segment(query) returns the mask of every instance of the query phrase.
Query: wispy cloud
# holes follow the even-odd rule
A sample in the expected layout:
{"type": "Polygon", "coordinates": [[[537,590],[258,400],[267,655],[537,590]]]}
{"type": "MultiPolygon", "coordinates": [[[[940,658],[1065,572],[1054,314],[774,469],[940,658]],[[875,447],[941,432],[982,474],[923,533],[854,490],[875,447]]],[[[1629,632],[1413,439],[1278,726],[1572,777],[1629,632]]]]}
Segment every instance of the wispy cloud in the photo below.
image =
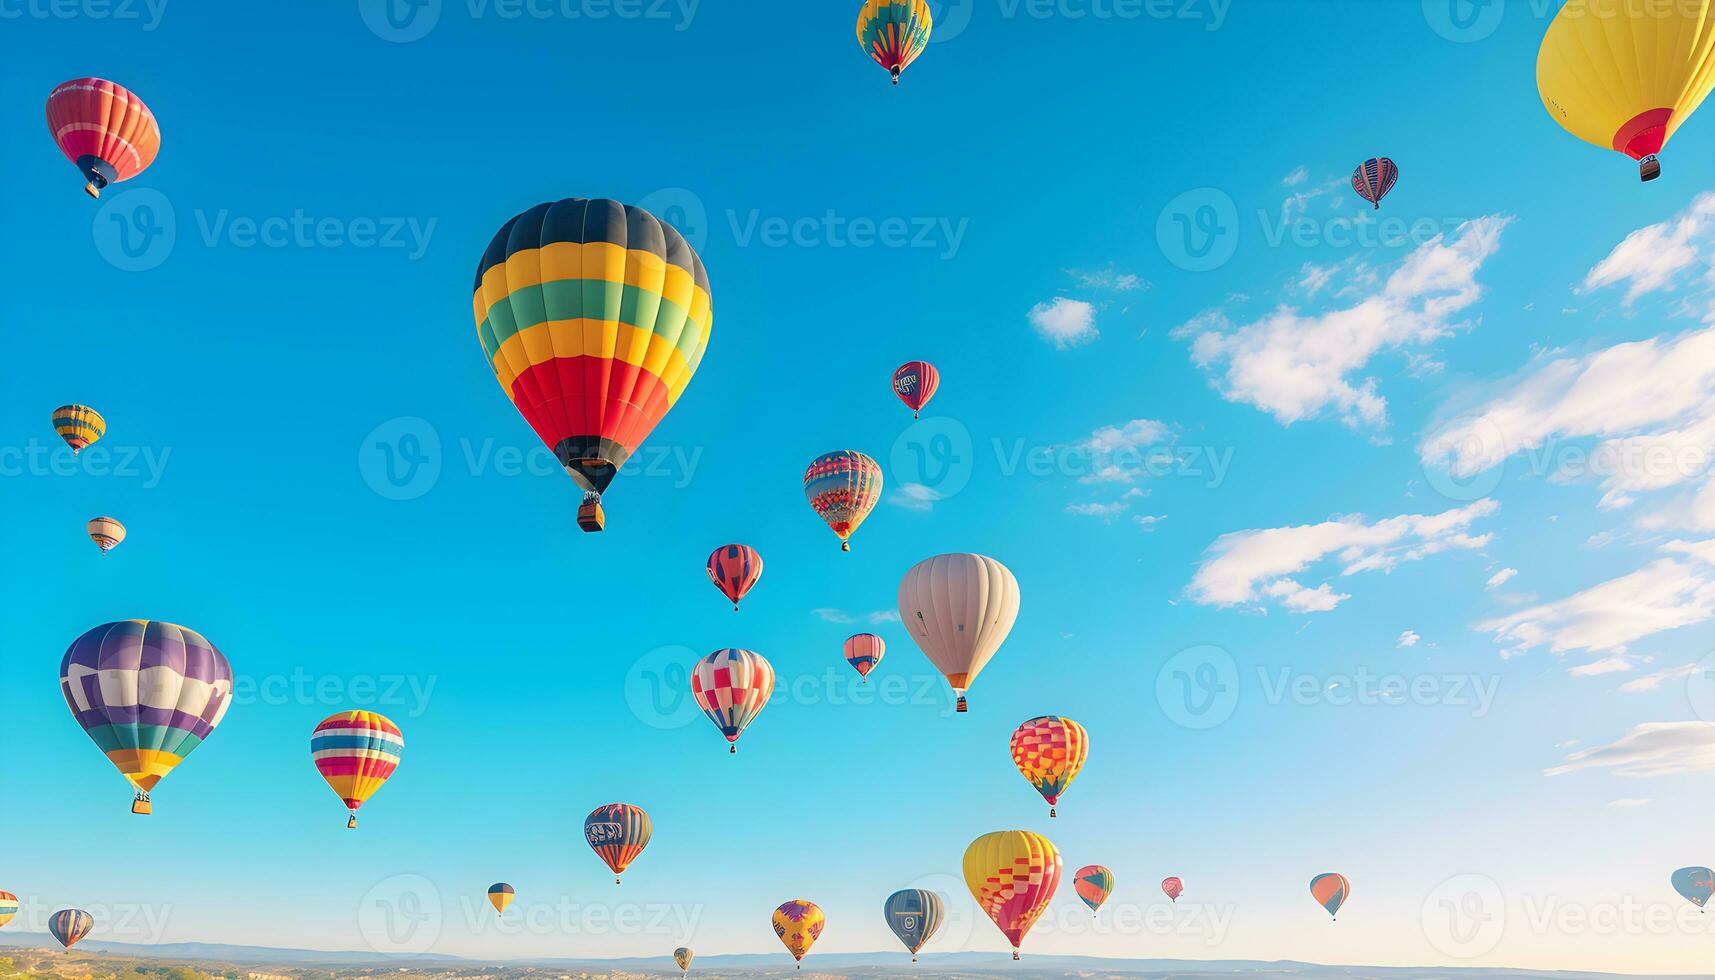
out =
{"type": "Polygon", "coordinates": [[[905,483],[896,487],[885,497],[888,503],[911,511],[926,512],[932,510],[935,503],[942,499],[942,495],[937,491],[925,485],[914,483],[905,483]]]}
{"type": "Polygon", "coordinates": [[[1657,722],[1637,725],[1614,743],[1571,752],[1560,765],[1544,770],[1545,775],[1556,776],[1579,770],[1605,768],[1622,777],[1655,777],[1693,772],[1715,771],[1715,726],[1701,721],[1657,722]]]}
{"type": "Polygon", "coordinates": [[[1627,287],[1625,301],[1629,304],[1646,294],[1675,288],[1681,273],[1691,270],[1707,273],[1715,256],[1715,192],[1705,192],[1694,199],[1689,206],[1668,220],[1634,230],[1587,274],[1580,288],[1585,292],[1622,284],[1627,287]]]}
{"type": "Polygon", "coordinates": [[[1027,312],[1027,319],[1038,334],[1062,350],[1089,343],[1100,337],[1095,322],[1095,308],[1091,303],[1062,296],[1049,302],[1036,304],[1027,312]]]}
{"type": "Polygon", "coordinates": [[[1619,690],[1624,693],[1646,693],[1657,689],[1666,684],[1687,679],[1696,674],[1699,669],[1698,664],[1685,664],[1679,666],[1662,669],[1626,682],[1620,685],[1619,690]]]}
{"type": "Polygon", "coordinates": [[[1402,631],[1396,640],[1396,648],[1408,648],[1416,646],[1420,642],[1421,636],[1412,629],[1407,629],[1402,631]]]}
{"type": "Polygon", "coordinates": [[[1111,262],[1106,268],[1095,270],[1066,270],[1083,288],[1123,293],[1151,289],[1153,284],[1133,273],[1121,271],[1111,262]]]}
{"type": "Polygon", "coordinates": [[[1500,570],[1495,573],[1488,578],[1485,584],[1487,588],[1494,589],[1503,585],[1514,577],[1518,573],[1516,568],[1507,567],[1500,570]]]}
{"type": "Polygon", "coordinates": [[[841,609],[829,607],[819,607],[811,610],[812,614],[827,622],[839,624],[847,624],[855,622],[855,618],[848,613],[841,609]]]}

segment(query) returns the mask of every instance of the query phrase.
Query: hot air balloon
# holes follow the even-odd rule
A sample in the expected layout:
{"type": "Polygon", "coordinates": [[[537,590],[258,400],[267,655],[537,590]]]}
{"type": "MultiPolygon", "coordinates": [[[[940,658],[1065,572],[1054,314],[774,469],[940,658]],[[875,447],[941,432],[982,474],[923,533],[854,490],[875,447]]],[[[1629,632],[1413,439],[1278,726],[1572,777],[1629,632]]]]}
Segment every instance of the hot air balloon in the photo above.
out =
{"type": "Polygon", "coordinates": [[[87,935],[93,927],[93,918],[89,912],[79,909],[65,909],[53,913],[48,920],[48,931],[67,951],[87,935]]]}
{"type": "Polygon", "coordinates": [[[53,412],[52,421],[56,432],[72,449],[75,455],[87,446],[99,440],[106,430],[106,423],[101,414],[89,406],[72,404],[60,407],[53,412]]]}
{"type": "Polygon", "coordinates": [[[1656,0],[1568,0],[1550,24],[1539,50],[1536,68],[1539,95],[1551,118],[1573,135],[1591,144],[1623,153],[1640,162],[1640,179],[1646,182],[1660,176],[1658,153],[1704,100],[1715,81],[1715,9],[1706,3],[1661,3],[1656,0]]]}
{"type": "Polygon", "coordinates": [[[1392,160],[1386,157],[1367,159],[1355,169],[1352,176],[1352,186],[1359,196],[1379,210],[1381,200],[1389,193],[1397,181],[1399,174],[1398,168],[1392,160]]]}
{"type": "Polygon", "coordinates": [[[763,562],[758,552],[749,546],[738,544],[728,544],[720,547],[711,553],[707,561],[707,572],[711,581],[733,604],[734,612],[738,611],[740,601],[757,583],[763,570],[763,562]]]}
{"type": "Polygon", "coordinates": [[[879,663],[885,655],[885,642],[881,637],[870,633],[859,633],[845,639],[843,646],[844,657],[864,679],[879,663]]]}
{"type": "Polygon", "coordinates": [[[0,890],[0,927],[4,926],[12,920],[19,910],[20,904],[15,894],[0,890]]]}
{"type": "Polygon", "coordinates": [[[692,693],[698,705],[732,745],[729,750],[736,754],[736,741],[767,703],[774,687],[775,677],[772,666],[760,654],[740,649],[722,649],[700,660],[692,672],[692,693]]]}
{"type": "Polygon", "coordinates": [[[920,417],[920,411],[932,399],[938,388],[938,373],[934,366],[925,361],[911,361],[901,366],[894,372],[892,384],[895,393],[905,405],[913,410],[915,419],[920,417]]]}
{"type": "Polygon", "coordinates": [[[925,50],[932,28],[932,12],[926,0],[865,0],[857,21],[857,38],[864,51],[883,68],[889,70],[893,84],[898,85],[901,73],[925,50]]]}
{"type": "Polygon", "coordinates": [[[87,533],[98,546],[103,554],[111,550],[124,540],[127,532],[124,526],[116,519],[104,516],[92,519],[86,523],[87,533]]]}
{"type": "Polygon", "coordinates": [[[694,951],[687,947],[677,947],[673,954],[673,959],[683,973],[687,974],[694,957],[694,951]]]}
{"type": "Polygon", "coordinates": [[[1075,871],[1074,886],[1078,896],[1095,914],[1106,900],[1116,885],[1113,872],[1105,866],[1097,865],[1090,865],[1075,871]]]}
{"type": "Polygon", "coordinates": [[[701,259],[678,231],[642,209],[612,201],[575,198],[535,206],[509,220],[493,238],[479,265],[473,297],[478,338],[503,390],[585,494],[578,521],[584,531],[601,531],[605,520],[601,496],[620,469],[674,405],[699,366],[709,339],[712,319],[709,281],[701,259]]]}
{"type": "Polygon", "coordinates": [[[1024,937],[1051,901],[1062,873],[1062,859],[1052,843],[1042,835],[1022,830],[992,832],[976,839],[964,853],[963,870],[968,888],[980,907],[994,922],[1013,947],[1013,959],[1019,959],[1019,948],[1024,937]]]}
{"type": "Polygon", "coordinates": [[[786,902],[776,909],[772,917],[774,931],[801,967],[801,961],[824,930],[825,918],[823,912],[815,903],[800,899],[786,902]]]}
{"type": "Polygon", "coordinates": [[[347,828],[356,829],[357,811],[394,773],[399,765],[404,743],[402,732],[390,719],[372,711],[352,710],[331,715],[319,724],[312,735],[311,750],[316,767],[328,784],[349,810],[347,828]]]}
{"type": "Polygon", "coordinates": [[[612,803],[597,808],[587,816],[584,825],[584,833],[587,843],[614,873],[616,884],[620,883],[620,876],[641,853],[652,837],[652,825],[649,815],[640,807],[622,803],[612,803]]]}
{"type": "Polygon", "coordinates": [[[903,624],[925,654],[945,676],[957,696],[956,712],[967,712],[966,692],[1008,635],[1018,615],[1021,594],[1016,579],[1006,567],[994,559],[974,554],[946,554],[923,560],[907,572],[898,591],[898,606],[903,624]]]}
{"type": "Polygon", "coordinates": [[[1161,883],[1162,890],[1175,904],[1178,897],[1183,894],[1184,886],[1182,879],[1178,877],[1166,877],[1161,883]]]}
{"type": "Polygon", "coordinates": [[[136,176],[153,162],[160,149],[161,134],[154,115],[136,95],[117,83],[89,76],[71,80],[56,87],[47,98],[46,115],[50,133],[64,155],[78,167],[87,180],[85,190],[90,196],[99,198],[102,187],[136,176]]]}
{"type": "Polygon", "coordinates": [[[221,722],[231,704],[233,673],[230,663],[206,638],[190,629],[161,621],[131,620],[95,626],[73,642],[63,658],[60,670],[61,691],[76,720],[136,791],[132,813],[152,813],[150,793],[157,783],[205,740],[221,722]]]}
{"type": "Polygon", "coordinates": [[[1314,899],[1337,921],[1337,913],[1350,895],[1350,883],[1343,875],[1335,873],[1324,873],[1316,876],[1311,880],[1310,891],[1314,899]]]}
{"type": "Polygon", "coordinates": [[[841,450],[822,455],[811,463],[804,476],[805,495],[811,506],[841,540],[841,551],[850,551],[849,539],[867,517],[881,497],[883,482],[882,472],[876,461],[859,451],[841,450]]]}
{"type": "Polygon", "coordinates": [[[1016,767],[1026,779],[1050,804],[1050,817],[1056,816],[1056,802],[1081,769],[1088,755],[1088,735],[1083,727],[1071,719],[1057,716],[1042,716],[1026,721],[1016,729],[1011,738],[1011,754],[1016,767]]]}
{"type": "Polygon", "coordinates": [[[1706,867],[1695,866],[1677,869],[1671,876],[1672,887],[1683,897],[1701,909],[1715,892],[1715,872],[1706,867]]]}
{"type": "Polygon", "coordinates": [[[884,902],[884,916],[888,926],[911,953],[913,962],[917,961],[917,954],[939,929],[945,919],[945,904],[940,894],[924,889],[905,889],[894,892],[884,902]]]}
{"type": "Polygon", "coordinates": [[[512,885],[505,883],[495,883],[488,888],[487,895],[488,899],[499,915],[503,915],[506,910],[515,898],[515,890],[512,885]]]}

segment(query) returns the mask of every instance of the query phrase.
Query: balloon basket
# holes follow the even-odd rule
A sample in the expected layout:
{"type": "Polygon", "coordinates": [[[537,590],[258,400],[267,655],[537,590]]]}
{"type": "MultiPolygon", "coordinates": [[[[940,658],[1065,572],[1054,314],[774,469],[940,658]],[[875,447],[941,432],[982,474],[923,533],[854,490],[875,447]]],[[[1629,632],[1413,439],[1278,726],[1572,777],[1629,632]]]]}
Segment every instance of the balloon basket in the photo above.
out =
{"type": "Polygon", "coordinates": [[[841,541],[841,552],[850,552],[851,550],[849,543],[849,541],[841,541]]]}
{"type": "Polygon", "coordinates": [[[1640,181],[1647,182],[1657,179],[1660,175],[1661,170],[1659,158],[1653,154],[1640,159],[1640,181]]]}
{"type": "Polygon", "coordinates": [[[138,815],[148,815],[152,814],[152,802],[146,797],[140,796],[134,799],[131,809],[132,813],[138,815]]]}
{"type": "Polygon", "coordinates": [[[100,199],[100,189],[92,182],[85,184],[84,190],[92,199],[100,199]]]}
{"type": "Polygon", "coordinates": [[[1051,806],[1049,817],[1052,818],[1056,818],[1057,816],[1056,807],[1051,806]]]}
{"type": "Polygon", "coordinates": [[[955,709],[955,713],[968,713],[968,704],[966,698],[962,695],[958,697],[955,709]]]}
{"type": "Polygon", "coordinates": [[[605,513],[598,498],[587,498],[579,507],[577,520],[579,526],[583,531],[591,533],[603,531],[605,526],[605,513]]]}
{"type": "Polygon", "coordinates": [[[615,880],[615,884],[617,885],[621,884],[621,880],[620,876],[616,874],[615,880]]]}
{"type": "Polygon", "coordinates": [[[734,745],[729,745],[729,754],[733,754],[736,755],[736,744],[732,744],[734,745]]]}
{"type": "Polygon", "coordinates": [[[1011,958],[1015,961],[1020,961],[1021,957],[1018,951],[1014,950],[1011,958]]]}
{"type": "Polygon", "coordinates": [[[347,829],[356,829],[357,825],[357,821],[355,815],[353,815],[347,819],[349,820],[346,825],[347,829]]]}

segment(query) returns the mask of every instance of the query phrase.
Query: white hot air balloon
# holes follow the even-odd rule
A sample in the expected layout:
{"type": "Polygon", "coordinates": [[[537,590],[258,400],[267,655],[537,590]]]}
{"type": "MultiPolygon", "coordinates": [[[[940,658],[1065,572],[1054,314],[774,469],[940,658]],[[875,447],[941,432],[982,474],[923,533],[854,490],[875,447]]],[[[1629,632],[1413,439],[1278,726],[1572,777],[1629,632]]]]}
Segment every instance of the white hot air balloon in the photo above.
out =
{"type": "Polygon", "coordinates": [[[1016,578],[1002,563],[986,556],[964,553],[939,555],[918,563],[903,577],[898,594],[898,607],[904,626],[934,665],[943,673],[957,696],[957,712],[967,712],[966,691],[1012,630],[1019,611],[1020,591],[1016,578]]]}

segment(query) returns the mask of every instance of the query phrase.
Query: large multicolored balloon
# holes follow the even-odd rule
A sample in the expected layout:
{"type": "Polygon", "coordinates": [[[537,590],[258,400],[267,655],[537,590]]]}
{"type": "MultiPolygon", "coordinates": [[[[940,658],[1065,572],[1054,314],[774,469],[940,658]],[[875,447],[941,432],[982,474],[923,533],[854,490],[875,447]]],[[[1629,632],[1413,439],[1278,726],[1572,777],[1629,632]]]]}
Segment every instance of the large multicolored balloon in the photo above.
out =
{"type": "Polygon", "coordinates": [[[474,312],[480,344],[507,396],[587,495],[578,517],[584,531],[600,531],[604,520],[600,499],[619,470],[672,408],[695,373],[707,347],[712,321],[709,281],[701,259],[679,232],[643,209],[608,200],[574,198],[538,205],[510,219],[493,238],[479,265],[474,293],[474,312]]]}
{"type": "Polygon", "coordinates": [[[674,950],[673,957],[675,962],[684,974],[688,974],[691,965],[694,957],[694,951],[687,947],[679,947],[674,950]]]}
{"type": "Polygon", "coordinates": [[[1074,888],[1079,898],[1094,912],[1099,911],[1100,906],[1105,902],[1115,887],[1115,878],[1113,872],[1105,866],[1097,865],[1090,865],[1079,869],[1074,875],[1074,888]]]}
{"type": "Polygon", "coordinates": [[[507,883],[495,883],[489,887],[486,896],[498,914],[503,915],[515,898],[515,890],[513,886],[507,883]]]}
{"type": "Polygon", "coordinates": [[[1715,892],[1715,872],[1706,867],[1694,866],[1677,869],[1671,876],[1671,884],[1680,895],[1701,909],[1715,892]]]}
{"type": "Polygon", "coordinates": [[[1013,958],[1017,961],[1022,940],[1050,903],[1062,875],[1062,860],[1056,848],[1046,837],[1029,831],[1012,830],[989,833],[978,838],[968,847],[963,860],[963,871],[968,888],[979,906],[994,922],[1013,947],[1013,958]]]}
{"type": "Polygon", "coordinates": [[[1392,189],[1397,181],[1399,174],[1398,168],[1392,160],[1386,157],[1367,159],[1355,169],[1352,176],[1352,186],[1359,196],[1379,210],[1380,202],[1392,189]]]}
{"type": "Polygon", "coordinates": [[[811,463],[804,476],[804,491],[809,504],[841,541],[841,551],[850,551],[849,540],[880,500],[883,487],[882,471],[876,461],[859,451],[840,450],[822,455],[811,463]]]}
{"type": "Polygon", "coordinates": [[[857,38],[864,51],[879,65],[890,72],[893,84],[897,85],[901,74],[926,48],[932,29],[932,12],[926,0],[865,0],[857,21],[857,38]]]}
{"type": "Polygon", "coordinates": [[[0,890],[0,927],[3,927],[15,917],[20,908],[20,904],[15,894],[0,890]]]}
{"type": "Polygon", "coordinates": [[[821,909],[814,903],[806,900],[799,899],[786,902],[776,909],[772,917],[773,928],[779,938],[801,967],[801,960],[809,951],[822,932],[825,924],[825,918],[821,909]]]}
{"type": "Polygon", "coordinates": [[[956,712],[967,712],[966,692],[1009,634],[1019,613],[1020,591],[1014,575],[997,560],[976,554],[947,554],[925,559],[907,572],[898,590],[898,607],[903,624],[928,658],[943,673],[957,696],[956,712]]]}
{"type": "Polygon", "coordinates": [[[379,713],[361,710],[350,710],[331,715],[318,725],[312,734],[311,751],[316,767],[335,794],[345,803],[349,812],[347,827],[353,829],[357,827],[357,811],[395,772],[401,759],[404,743],[402,732],[392,721],[379,713]]]}
{"type": "Polygon", "coordinates": [[[85,192],[96,198],[106,185],[136,176],[154,161],[160,149],[161,133],[155,117],[138,96],[117,83],[93,77],[72,79],[56,87],[47,98],[46,116],[51,135],[67,159],[74,163],[86,178],[85,192]]]}
{"type": "Polygon", "coordinates": [[[67,951],[90,932],[93,926],[93,917],[89,912],[79,909],[65,909],[53,913],[48,920],[48,931],[67,951]]]}
{"type": "Polygon", "coordinates": [[[1176,904],[1176,899],[1183,894],[1184,884],[1181,878],[1176,876],[1171,876],[1163,879],[1161,886],[1162,892],[1176,904]]]}
{"type": "Polygon", "coordinates": [[[60,407],[53,412],[52,421],[55,431],[72,449],[76,456],[82,449],[99,440],[106,430],[106,423],[101,414],[89,406],[73,404],[60,407]]]}
{"type": "Polygon", "coordinates": [[[113,518],[104,516],[92,519],[86,523],[86,530],[91,539],[97,544],[103,554],[111,550],[124,540],[127,532],[123,524],[113,518]]]}
{"type": "Polygon", "coordinates": [[[647,812],[640,807],[622,803],[612,803],[597,808],[587,816],[584,825],[584,836],[590,847],[614,873],[616,884],[620,883],[620,876],[641,853],[650,841],[652,834],[652,823],[647,812]]]}
{"type": "Polygon", "coordinates": [[[731,744],[730,751],[736,754],[736,742],[745,729],[766,705],[774,687],[775,677],[772,665],[758,653],[741,649],[723,649],[713,653],[698,662],[691,675],[692,692],[697,704],[731,744]]]}
{"type": "Polygon", "coordinates": [[[899,367],[893,375],[892,386],[895,393],[905,405],[913,410],[915,419],[920,417],[920,410],[927,405],[938,389],[938,373],[934,366],[924,361],[911,361],[899,367]]]}
{"type": "Polygon", "coordinates": [[[1337,913],[1350,895],[1350,883],[1343,875],[1336,873],[1324,873],[1316,876],[1311,880],[1310,891],[1314,899],[1333,917],[1337,918],[1337,913]]]}
{"type": "Polygon", "coordinates": [[[136,791],[132,811],[141,815],[153,812],[149,793],[161,779],[206,740],[223,719],[232,701],[233,671],[229,662],[201,633],[162,621],[128,620],[94,627],[74,641],[61,661],[60,676],[61,691],[75,719],[136,791]]]}
{"type": "Polygon", "coordinates": [[[1089,743],[1087,733],[1081,725],[1071,719],[1057,716],[1041,716],[1026,721],[1016,729],[1011,738],[1011,754],[1016,767],[1026,779],[1050,804],[1050,817],[1057,817],[1056,806],[1058,799],[1080,771],[1087,758],[1089,743]]]}
{"type": "Polygon", "coordinates": [[[763,562],[758,552],[749,546],[738,544],[728,544],[716,549],[708,558],[706,569],[711,582],[733,603],[734,612],[738,611],[740,601],[757,583],[763,570],[763,562]]]}
{"type": "Polygon", "coordinates": [[[902,889],[890,895],[884,903],[884,916],[887,924],[912,955],[912,961],[917,962],[917,953],[938,931],[945,919],[945,903],[940,894],[924,889],[902,889]]]}
{"type": "Polygon", "coordinates": [[[845,639],[843,646],[844,656],[854,669],[864,678],[876,667],[885,655],[885,641],[879,636],[869,633],[859,633],[845,639]]]}

